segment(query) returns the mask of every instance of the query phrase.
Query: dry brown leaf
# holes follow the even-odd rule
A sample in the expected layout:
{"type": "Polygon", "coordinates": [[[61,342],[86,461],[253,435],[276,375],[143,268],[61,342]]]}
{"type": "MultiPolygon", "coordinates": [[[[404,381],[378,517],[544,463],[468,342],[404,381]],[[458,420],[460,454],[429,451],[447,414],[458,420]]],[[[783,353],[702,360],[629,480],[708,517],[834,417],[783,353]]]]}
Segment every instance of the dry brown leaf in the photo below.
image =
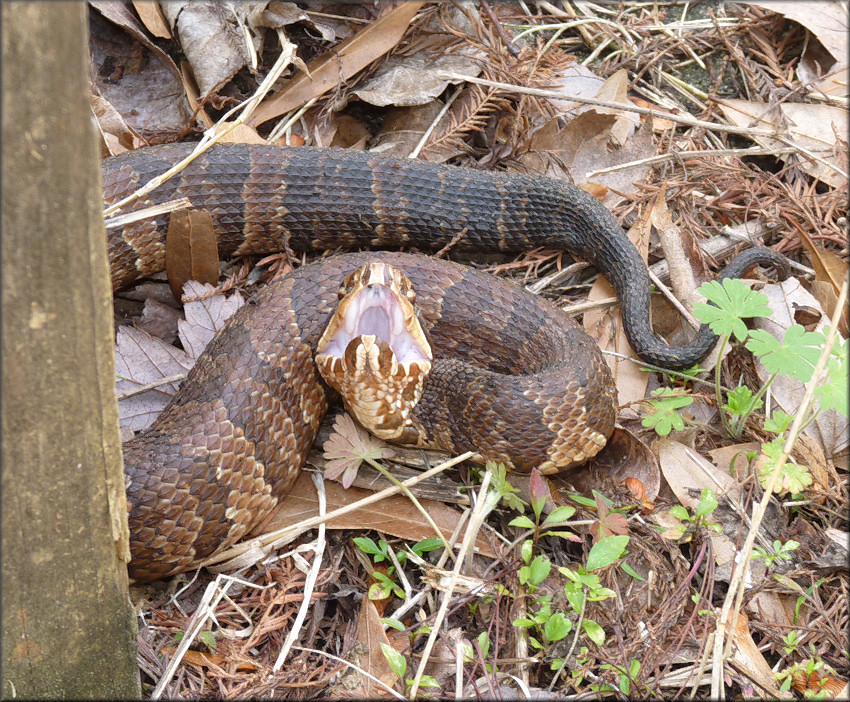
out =
{"type": "Polygon", "coordinates": [[[652,127],[654,132],[664,132],[675,128],[677,123],[665,118],[658,116],[668,112],[666,109],[662,108],[657,105],[638,97],[633,97],[629,97],[630,102],[639,107],[656,111],[653,117],[653,122],[652,127]]]}
{"type": "Polygon", "coordinates": [[[364,102],[381,107],[390,105],[405,107],[424,105],[443,93],[448,85],[462,82],[441,77],[443,72],[465,75],[478,76],[482,70],[481,62],[460,53],[438,56],[416,55],[390,58],[382,67],[359,88],[352,92],[364,102]]]}
{"type": "Polygon", "coordinates": [[[170,286],[176,298],[180,297],[184,285],[189,279],[212,284],[217,283],[219,275],[219,262],[217,238],[211,213],[203,209],[191,209],[172,212],[169,219],[165,248],[166,252],[166,270],[170,286]]]}
{"type": "Polygon", "coordinates": [[[750,473],[749,462],[747,458],[747,453],[760,453],[762,443],[756,442],[748,442],[725,446],[709,451],[709,455],[716,466],[739,481],[745,480],[750,473]]]}
{"type": "MultiPolygon", "coordinates": [[[[213,667],[223,668],[230,660],[223,654],[213,653],[194,650],[189,649],[185,652],[182,659],[186,663],[202,667],[213,667]]],[[[260,667],[248,661],[238,661],[235,667],[235,671],[254,671],[260,667]]],[[[168,655],[173,655],[177,651],[176,647],[167,646],[162,648],[162,652],[168,655]]]]}
{"type": "Polygon", "coordinates": [[[246,122],[253,127],[281,115],[338,86],[341,80],[346,80],[395,47],[421,6],[425,4],[422,0],[405,3],[391,10],[356,34],[310,62],[307,72],[301,72],[287,82],[277,95],[260,105],[246,122]]]}
{"type": "MultiPolygon", "coordinates": [[[[800,230],[799,235],[810,256],[817,277],[812,287],[812,294],[821,304],[827,316],[831,319],[835,309],[842,284],[848,275],[848,264],[829,250],[815,244],[806,232],[800,230]]],[[[839,329],[846,338],[850,332],[850,327],[848,327],[848,311],[846,306],[841,316],[839,329]]]]}
{"type": "Polygon", "coordinates": [[[192,112],[183,91],[180,73],[171,58],[149,39],[144,27],[138,20],[129,5],[123,3],[92,0],[89,4],[101,14],[90,13],[89,41],[94,81],[101,95],[113,105],[127,123],[130,128],[154,143],[184,131],[192,120],[192,112]]]}
{"type": "Polygon", "coordinates": [[[839,71],[839,73],[823,80],[816,87],[829,97],[846,97],[848,93],[847,68],[850,63],[850,51],[848,51],[848,3],[843,1],[839,2],[832,0],[823,2],[796,2],[768,1],[750,3],[782,15],[800,24],[811,32],[834,61],[828,61],[814,51],[815,42],[807,42],[806,50],[797,67],[797,73],[801,80],[808,81],[817,76],[816,61],[820,66],[820,74],[839,71]]]}
{"type": "Polygon", "coordinates": [[[604,80],[587,67],[577,62],[573,62],[565,66],[558,76],[554,78],[552,89],[564,92],[564,100],[550,98],[551,103],[563,113],[567,113],[579,108],[580,104],[569,99],[573,97],[592,97],[596,96],[604,82],[604,80]]]}
{"type": "MultiPolygon", "coordinates": [[[[614,351],[630,358],[637,358],[625,335],[618,306],[602,310],[590,310],[583,315],[583,327],[602,349],[614,351]]],[[[624,405],[644,399],[650,374],[641,371],[637,363],[610,355],[605,359],[613,372],[617,387],[619,404],[624,405]]],[[[649,221],[649,212],[645,212],[628,232],[629,239],[635,244],[644,260],[647,260],[651,227],[649,221]]],[[[613,287],[600,275],[589,292],[588,302],[616,297],[613,287]]]]}
{"type": "MultiPolygon", "coordinates": [[[[549,477],[549,483],[552,490],[560,490],[564,483],[568,483],[580,493],[590,495],[592,490],[609,481],[616,484],[625,482],[629,489],[638,491],[636,495],[641,502],[651,502],[657,498],[660,488],[660,472],[658,462],[652,451],[631,432],[618,426],[603,450],[587,463],[575,470],[549,477]]],[[[565,504],[559,491],[556,505],[565,504]]]]}
{"type": "Polygon", "coordinates": [[[183,295],[185,320],[178,321],[178,328],[181,344],[191,359],[196,359],[226,322],[245,302],[238,290],[228,297],[220,293],[216,294],[214,286],[196,281],[188,281],[183,287],[183,295]]]}
{"type": "MultiPolygon", "coordinates": [[[[239,123],[226,134],[218,139],[220,143],[238,143],[267,145],[269,142],[258,134],[257,130],[243,123],[239,123]]],[[[218,124],[215,131],[218,133],[231,126],[232,122],[224,122],[218,124]]]]}
{"type": "MultiPolygon", "coordinates": [[[[116,391],[119,395],[179,374],[183,374],[191,368],[193,361],[185,352],[142,331],[128,326],[122,326],[118,328],[115,352],[116,391]]],[[[170,383],[137,395],[118,400],[120,425],[139,431],[149,426],[175,393],[180,383],[170,383]]]]}
{"type": "MultiPolygon", "coordinates": [[[[377,678],[390,687],[395,684],[395,677],[389,664],[382,650],[381,644],[391,645],[380,621],[380,617],[374,602],[367,597],[363,597],[360,615],[358,619],[357,642],[361,645],[356,648],[364,654],[358,656],[355,665],[377,678]]],[[[389,695],[386,689],[378,685],[367,676],[360,676],[360,683],[351,690],[351,696],[357,698],[366,698],[385,697],[389,695]]]]}
{"type": "Polygon", "coordinates": [[[231,80],[236,73],[251,60],[245,41],[245,35],[239,29],[231,3],[217,3],[200,0],[176,3],[166,2],[161,4],[164,14],[179,38],[181,48],[189,63],[203,103],[231,80]]]}
{"type": "Polygon", "coordinates": [[[165,304],[153,298],[149,298],[145,301],[141,319],[136,322],[136,328],[143,330],[169,344],[173,344],[178,337],[178,323],[184,317],[180,310],[165,304]]]}
{"type": "Polygon", "coordinates": [[[360,150],[365,150],[366,143],[371,139],[371,134],[361,120],[346,114],[341,114],[336,116],[335,123],[336,128],[329,146],[341,148],[360,150]]]}
{"type": "Polygon", "coordinates": [[[172,37],[170,30],[159,6],[159,3],[154,0],[133,0],[132,4],[144,25],[154,36],[165,39],[171,39],[172,37]]]}
{"type": "MultiPolygon", "coordinates": [[[[844,159],[833,154],[837,136],[845,135],[848,118],[848,110],[830,105],[786,102],[779,105],[783,119],[788,125],[788,136],[794,144],[814,153],[843,171],[846,167],[844,159]]],[[[763,128],[776,128],[778,120],[774,114],[768,112],[768,104],[742,100],[725,99],[717,101],[727,119],[737,126],[763,128]]],[[[846,183],[846,177],[839,172],[817,161],[812,160],[799,162],[799,167],[812,176],[833,187],[839,188],[846,183]]],[[[783,149],[786,145],[766,136],[752,136],[754,140],[767,148],[783,149]]],[[[787,161],[794,154],[779,154],[778,158],[787,161]]]]}
{"type": "MultiPolygon", "coordinates": [[[[329,521],[326,526],[331,529],[375,530],[414,542],[436,536],[431,527],[420,513],[405,496],[395,495],[374,504],[329,521]]],[[[295,525],[318,515],[318,503],[315,488],[308,474],[301,474],[291,492],[271,516],[253,532],[253,537],[295,525]]],[[[440,502],[420,498],[419,501],[440,529],[446,540],[450,537],[461,514],[457,510],[440,502]]],[[[325,481],[328,512],[341,508],[373,494],[368,490],[352,487],[346,490],[336,481],[325,481]]],[[[480,534],[476,541],[476,552],[486,557],[495,558],[496,554],[484,538],[480,534]]]]}
{"type": "Polygon", "coordinates": [[[321,34],[323,41],[335,41],[336,33],[332,26],[324,21],[314,20],[308,15],[306,11],[291,2],[282,2],[275,0],[270,2],[262,2],[246,3],[241,6],[237,6],[237,12],[247,15],[247,21],[252,28],[265,27],[276,29],[284,28],[291,24],[302,23],[321,34]]]}
{"type": "MultiPolygon", "coordinates": [[[[612,114],[616,116],[616,121],[610,130],[612,141],[618,147],[624,146],[635,130],[640,121],[639,116],[632,112],[595,106],[590,109],[601,114],[612,114]]],[[[628,96],[629,83],[628,72],[623,67],[606,79],[595,97],[602,100],[620,103],[626,105],[630,104],[628,96]]]]}
{"type": "MultiPolygon", "coordinates": [[[[771,666],[767,662],[752,637],[747,616],[744,612],[738,612],[734,624],[731,628],[735,644],[733,648],[733,659],[746,674],[748,678],[758,686],[764,695],[777,699],[782,695],[775,684],[775,680],[771,666]]],[[[731,617],[735,617],[734,612],[731,617]]]]}
{"type": "Polygon", "coordinates": [[[104,142],[107,148],[105,155],[117,155],[136,148],[140,143],[137,136],[112,104],[100,95],[92,94],[90,98],[92,111],[104,142]]]}

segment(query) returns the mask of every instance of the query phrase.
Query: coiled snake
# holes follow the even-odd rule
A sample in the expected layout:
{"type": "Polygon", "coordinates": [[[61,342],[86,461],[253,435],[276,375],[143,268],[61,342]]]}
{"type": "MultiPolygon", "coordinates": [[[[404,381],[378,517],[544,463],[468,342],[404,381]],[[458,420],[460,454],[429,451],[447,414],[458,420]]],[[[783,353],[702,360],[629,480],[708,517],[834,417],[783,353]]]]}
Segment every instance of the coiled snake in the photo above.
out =
{"type": "MultiPolygon", "coordinates": [[[[511,284],[449,262],[416,255],[383,252],[344,254],[306,265],[268,286],[232,317],[203,354],[157,422],[124,445],[131,542],[130,577],[150,581],[185,570],[191,563],[235,543],[266,515],[290,489],[313,442],[332,393],[318,375],[314,361],[315,349],[333,314],[342,282],[362,265],[378,262],[353,277],[405,274],[416,295],[412,307],[433,350],[433,368],[416,407],[405,414],[416,427],[400,438],[502,460],[522,471],[537,465],[549,473],[579,464],[600,450],[613,430],[617,395],[607,366],[593,341],[559,309],[511,284]]],[[[610,212],[580,189],[550,179],[443,166],[341,150],[218,144],[134,207],[143,207],[184,196],[212,215],[222,258],[235,254],[368,247],[440,248],[456,238],[457,248],[514,252],[538,247],[561,248],[594,265],[614,286],[621,300],[624,328],[632,346],[645,361],[669,368],[687,367],[701,358],[716,340],[705,326],[687,346],[673,347],[652,332],[649,319],[650,283],[646,266],[610,212]]],[[[108,241],[114,289],[163,269],[167,214],[114,230],[108,241]]],[[[190,153],[191,143],[144,148],[103,161],[104,201],[113,204],[190,153]]],[[[735,259],[722,275],[736,277],[758,262],[781,264],[782,258],[768,249],[753,249],[735,259]]],[[[372,358],[377,365],[385,352],[375,345],[372,358]]],[[[373,329],[359,331],[374,340],[373,329]]]]}

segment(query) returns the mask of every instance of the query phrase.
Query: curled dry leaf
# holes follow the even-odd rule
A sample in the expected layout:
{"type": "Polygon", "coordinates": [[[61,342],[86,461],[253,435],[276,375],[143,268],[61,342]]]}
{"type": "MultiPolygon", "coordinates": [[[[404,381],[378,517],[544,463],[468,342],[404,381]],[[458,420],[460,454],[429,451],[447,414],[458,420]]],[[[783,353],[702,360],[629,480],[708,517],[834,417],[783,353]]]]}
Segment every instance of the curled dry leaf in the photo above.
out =
{"type": "Polygon", "coordinates": [[[363,101],[381,107],[391,105],[402,107],[422,105],[441,95],[449,84],[461,82],[440,77],[442,71],[467,75],[478,76],[482,70],[480,62],[460,54],[449,54],[441,56],[426,56],[416,55],[390,59],[360,88],[352,92],[363,101]]]}
{"type": "MultiPolygon", "coordinates": [[[[787,124],[789,137],[793,144],[816,154],[839,169],[831,168],[818,161],[802,160],[798,165],[805,172],[831,186],[838,188],[846,183],[846,177],[840,172],[846,168],[846,156],[833,153],[837,136],[845,134],[848,113],[846,109],[829,105],[785,102],[779,105],[781,120],[775,115],[768,104],[742,100],[723,99],[718,104],[726,117],[736,126],[762,128],[782,128],[787,124]]],[[[785,144],[766,136],[753,136],[754,140],[767,148],[782,149],[785,144]]],[[[801,152],[799,156],[794,154],[778,154],[778,158],[786,162],[793,157],[796,161],[807,156],[801,152]]]]}
{"type": "MultiPolygon", "coordinates": [[[[357,630],[357,643],[362,644],[356,648],[360,653],[353,662],[360,668],[378,679],[389,687],[393,687],[395,680],[392,670],[383,652],[381,644],[391,646],[380,619],[380,615],[374,602],[367,597],[363,597],[357,630]]],[[[359,676],[359,683],[354,688],[347,690],[347,696],[366,698],[371,698],[387,696],[388,692],[367,676],[359,676]]]]}
{"type": "Polygon", "coordinates": [[[618,484],[625,481],[630,490],[637,482],[641,486],[638,491],[641,502],[656,500],[660,487],[660,473],[657,460],[651,450],[632,433],[618,426],[603,450],[582,467],[558,476],[550,476],[548,481],[558,504],[563,504],[556,494],[556,488],[567,482],[582,494],[590,494],[592,490],[607,482],[618,484]]]}
{"type": "Polygon", "coordinates": [[[149,39],[144,27],[125,3],[91,0],[90,5],[98,11],[90,14],[89,42],[94,82],[99,92],[122,116],[129,128],[151,142],[156,143],[185,131],[192,120],[192,112],[184,93],[180,74],[172,59],[149,39]]]}
{"type": "Polygon", "coordinates": [[[219,269],[218,243],[211,213],[205,209],[191,209],[172,212],[169,219],[165,245],[166,255],[166,273],[175,297],[179,297],[185,283],[191,279],[203,283],[214,284],[218,281],[219,269]]]}
{"type": "Polygon", "coordinates": [[[752,4],[782,15],[808,29],[819,42],[806,42],[806,49],[797,67],[798,77],[806,83],[826,73],[832,73],[832,75],[816,83],[815,89],[824,93],[827,97],[840,98],[847,96],[848,84],[848,65],[850,65],[850,53],[847,40],[848,28],[847,2],[841,1],[818,2],[794,2],[769,0],[764,2],[752,2],[752,4]]]}
{"type": "Polygon", "coordinates": [[[179,38],[181,47],[189,63],[203,103],[225,85],[244,66],[250,61],[250,54],[246,44],[246,36],[239,28],[231,3],[217,3],[200,0],[190,0],[186,2],[167,2],[161,4],[166,17],[179,38]]]}
{"type": "Polygon", "coordinates": [[[310,62],[307,71],[302,71],[286,83],[279,93],[259,106],[248,120],[248,125],[255,126],[281,115],[337,87],[340,81],[346,80],[395,47],[421,6],[426,3],[419,1],[411,1],[389,10],[375,22],[362,29],[356,34],[310,62]]]}

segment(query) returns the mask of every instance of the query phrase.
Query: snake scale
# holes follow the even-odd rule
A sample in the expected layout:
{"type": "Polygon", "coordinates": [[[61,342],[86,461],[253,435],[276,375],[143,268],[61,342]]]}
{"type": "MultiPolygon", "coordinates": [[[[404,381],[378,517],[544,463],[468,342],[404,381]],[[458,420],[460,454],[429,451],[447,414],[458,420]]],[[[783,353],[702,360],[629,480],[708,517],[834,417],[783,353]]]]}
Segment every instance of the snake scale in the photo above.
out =
{"type": "MultiPolygon", "coordinates": [[[[476,450],[482,457],[504,459],[521,471],[539,465],[549,472],[580,464],[604,446],[615,422],[616,393],[608,367],[591,338],[553,305],[513,285],[453,263],[419,255],[379,252],[337,255],[305,266],[268,285],[230,319],[199,359],[157,422],[124,445],[131,546],[130,577],[143,582],[183,571],[194,562],[235,543],[268,514],[291,487],[309,451],[333,393],[319,377],[313,362],[315,347],[335,308],[342,279],[368,261],[379,260],[403,270],[416,292],[416,309],[442,370],[427,383],[418,412],[437,444],[454,451],[476,450]]],[[[540,247],[562,249],[594,265],[614,286],[621,300],[624,329],[634,349],[645,361],[669,368],[684,368],[701,359],[716,339],[705,325],[687,346],[672,347],[652,331],[649,318],[650,282],[644,262],[606,207],[576,187],[546,178],[437,165],[335,149],[289,148],[234,144],[214,146],[135,206],[144,207],[182,197],[212,215],[222,259],[237,254],[375,247],[435,250],[456,239],[457,249],[514,252],[540,247]]],[[[167,214],[111,230],[108,245],[114,289],[164,269],[167,214]]],[[[144,148],[103,160],[104,202],[115,203],[192,152],[192,143],[144,148]]],[[[737,278],[755,262],[782,263],[769,249],[753,249],[735,259],[721,275],[737,278]]]]}

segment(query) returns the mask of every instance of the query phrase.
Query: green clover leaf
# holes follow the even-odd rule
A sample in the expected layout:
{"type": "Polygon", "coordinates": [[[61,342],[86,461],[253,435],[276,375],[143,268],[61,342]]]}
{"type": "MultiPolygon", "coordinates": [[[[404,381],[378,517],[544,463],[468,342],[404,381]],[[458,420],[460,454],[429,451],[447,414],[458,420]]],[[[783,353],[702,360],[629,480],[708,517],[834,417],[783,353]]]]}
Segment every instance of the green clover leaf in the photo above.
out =
{"type": "Polygon", "coordinates": [[[724,279],[721,283],[717,281],[710,281],[700,286],[699,292],[715,305],[700,303],[694,305],[693,314],[703,323],[707,323],[715,334],[723,336],[733,334],[740,341],[745,339],[748,331],[742,319],[771,316],[772,311],[767,305],[768,298],[763,294],[752,290],[742,281],[735,279],[724,279]]]}

